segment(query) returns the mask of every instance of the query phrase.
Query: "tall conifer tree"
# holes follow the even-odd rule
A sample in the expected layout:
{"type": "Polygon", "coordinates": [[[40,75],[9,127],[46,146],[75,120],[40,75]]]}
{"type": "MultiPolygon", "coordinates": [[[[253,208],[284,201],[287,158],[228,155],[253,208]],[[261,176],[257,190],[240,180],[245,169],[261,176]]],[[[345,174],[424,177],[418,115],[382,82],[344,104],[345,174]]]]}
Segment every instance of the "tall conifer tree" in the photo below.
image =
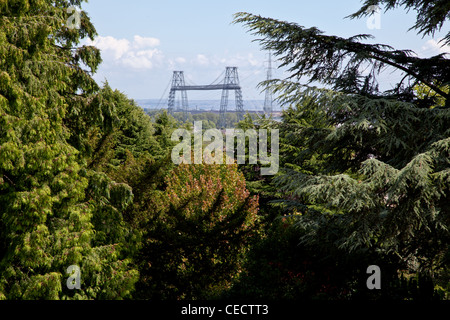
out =
{"type": "Polygon", "coordinates": [[[0,299],[64,299],[121,298],[128,295],[136,279],[136,272],[127,267],[128,261],[119,259],[120,248],[116,244],[95,242],[93,226],[91,220],[94,212],[105,206],[104,202],[116,194],[125,203],[129,202],[132,196],[130,188],[122,184],[116,184],[99,173],[90,172],[86,169],[82,153],[83,131],[73,130],[80,127],[80,119],[101,119],[101,115],[95,107],[95,93],[99,88],[91,76],[101,61],[99,50],[89,46],[80,46],[80,40],[86,37],[94,38],[96,32],[87,15],[79,9],[82,1],[18,0],[0,1],[0,299]],[[80,268],[80,289],[70,290],[66,284],[67,268],[73,264],[80,268]],[[74,5],[81,14],[67,10],[74,5]]]}
{"type": "MultiPolygon", "coordinates": [[[[285,113],[280,129],[282,140],[295,154],[282,157],[287,160],[285,172],[275,179],[280,190],[286,192],[299,215],[297,226],[303,230],[303,243],[320,247],[329,253],[332,247],[346,250],[350,254],[370,249],[396,259],[400,270],[413,273],[422,272],[433,278],[445,280],[448,275],[450,236],[450,126],[449,90],[450,80],[450,60],[443,54],[423,59],[410,50],[397,50],[387,45],[363,43],[371,35],[358,35],[348,38],[325,35],[316,28],[306,28],[301,25],[245,13],[237,13],[235,22],[244,24],[258,37],[263,48],[276,54],[291,74],[289,78],[270,82],[280,102],[290,107],[285,113]],[[392,71],[403,76],[392,90],[380,90],[380,74],[392,71]],[[312,82],[323,84],[324,88],[312,86],[312,82]]],[[[434,33],[448,20],[450,9],[447,1],[365,1],[364,6],[351,17],[365,16],[369,5],[386,4],[386,10],[399,6],[418,11],[416,24],[412,27],[424,35],[434,33]]],[[[450,42],[448,35],[441,44],[450,42]]]]}

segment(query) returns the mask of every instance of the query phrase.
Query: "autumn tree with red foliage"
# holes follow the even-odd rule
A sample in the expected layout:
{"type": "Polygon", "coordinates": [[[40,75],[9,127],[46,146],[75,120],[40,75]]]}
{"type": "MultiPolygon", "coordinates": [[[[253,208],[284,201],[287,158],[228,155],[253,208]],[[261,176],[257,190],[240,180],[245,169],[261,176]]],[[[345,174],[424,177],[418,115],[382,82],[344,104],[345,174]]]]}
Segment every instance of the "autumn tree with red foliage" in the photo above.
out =
{"type": "Polygon", "coordinates": [[[235,165],[191,165],[181,164],[173,169],[166,177],[164,190],[156,191],[149,200],[147,215],[140,216],[142,229],[146,229],[144,246],[139,257],[141,280],[138,290],[140,298],[187,299],[208,297],[229,285],[231,280],[239,273],[243,256],[251,241],[258,231],[258,197],[251,197],[246,187],[244,178],[235,165]]]}

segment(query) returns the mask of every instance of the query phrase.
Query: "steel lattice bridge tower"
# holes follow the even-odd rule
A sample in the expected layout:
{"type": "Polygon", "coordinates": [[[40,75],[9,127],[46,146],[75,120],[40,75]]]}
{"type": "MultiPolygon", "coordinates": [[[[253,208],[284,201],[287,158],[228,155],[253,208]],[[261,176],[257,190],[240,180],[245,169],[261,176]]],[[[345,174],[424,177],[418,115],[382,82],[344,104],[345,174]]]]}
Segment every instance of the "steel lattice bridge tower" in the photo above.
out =
{"type": "Polygon", "coordinates": [[[175,107],[175,101],[176,91],[180,91],[182,99],[181,108],[186,120],[189,109],[187,95],[187,90],[222,90],[222,94],[220,106],[219,128],[225,128],[226,124],[226,115],[228,103],[229,91],[234,89],[235,93],[236,112],[238,117],[238,121],[242,120],[244,114],[242,93],[238,76],[237,67],[226,67],[225,76],[223,81],[221,84],[201,85],[186,85],[185,83],[183,71],[174,71],[173,74],[171,89],[169,94],[168,109],[169,114],[173,114],[175,107]]]}

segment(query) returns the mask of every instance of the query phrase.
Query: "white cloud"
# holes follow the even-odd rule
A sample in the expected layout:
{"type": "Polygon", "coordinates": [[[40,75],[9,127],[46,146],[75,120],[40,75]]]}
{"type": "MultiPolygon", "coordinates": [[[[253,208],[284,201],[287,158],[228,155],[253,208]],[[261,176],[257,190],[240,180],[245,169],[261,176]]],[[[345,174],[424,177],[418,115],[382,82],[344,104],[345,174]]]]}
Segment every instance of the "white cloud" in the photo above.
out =
{"type": "Polygon", "coordinates": [[[160,44],[160,40],[156,38],[146,37],[142,37],[138,35],[135,35],[134,37],[133,46],[138,49],[144,48],[155,47],[159,46],[160,44]]]}
{"type": "Polygon", "coordinates": [[[261,62],[256,59],[252,53],[249,53],[247,59],[248,63],[252,66],[256,66],[260,65],[261,62]]]}
{"type": "Polygon", "coordinates": [[[182,64],[186,63],[186,59],[182,57],[178,57],[175,59],[175,63],[176,62],[180,64],[182,64]]]}
{"type": "Polygon", "coordinates": [[[183,57],[178,57],[174,58],[168,58],[167,61],[167,69],[171,71],[177,69],[179,69],[187,63],[187,59],[183,57]]]}
{"type": "Polygon", "coordinates": [[[99,36],[94,41],[88,40],[87,43],[88,44],[96,47],[102,51],[102,53],[107,55],[107,58],[111,57],[115,60],[120,59],[130,48],[130,42],[125,39],[116,39],[110,36],[103,37],[99,36]]]}
{"type": "Polygon", "coordinates": [[[95,46],[101,50],[104,62],[108,65],[129,67],[135,69],[150,69],[154,67],[154,65],[161,62],[164,54],[158,49],[154,48],[160,45],[160,40],[156,38],[142,37],[138,35],[135,35],[132,42],[126,39],[119,39],[109,36],[104,37],[100,36],[93,41],[89,40],[87,44],[95,46]]]}
{"type": "Polygon", "coordinates": [[[426,56],[430,56],[445,53],[450,54],[450,45],[441,45],[444,43],[440,42],[443,39],[431,39],[427,41],[426,41],[424,45],[421,48],[420,55],[426,56]]]}
{"type": "Polygon", "coordinates": [[[159,62],[162,58],[162,54],[160,50],[156,49],[149,50],[141,50],[136,52],[132,51],[128,52],[126,56],[123,58],[122,63],[124,65],[136,69],[150,69],[154,66],[155,62],[159,62]]]}
{"type": "Polygon", "coordinates": [[[102,58],[104,62],[103,66],[109,69],[126,68],[130,68],[134,70],[147,70],[164,65],[170,69],[178,68],[182,68],[189,64],[203,68],[223,66],[254,67],[259,67],[265,62],[256,58],[253,53],[240,54],[208,55],[199,53],[190,59],[180,56],[170,57],[166,57],[158,47],[162,44],[158,38],[150,37],[145,37],[138,35],[134,35],[132,40],[115,38],[111,36],[98,36],[94,41],[88,40],[86,44],[95,46],[101,50],[102,58]]]}
{"type": "Polygon", "coordinates": [[[209,60],[206,56],[202,54],[198,54],[196,57],[196,64],[197,62],[200,66],[201,65],[205,66],[209,64],[209,60]]]}

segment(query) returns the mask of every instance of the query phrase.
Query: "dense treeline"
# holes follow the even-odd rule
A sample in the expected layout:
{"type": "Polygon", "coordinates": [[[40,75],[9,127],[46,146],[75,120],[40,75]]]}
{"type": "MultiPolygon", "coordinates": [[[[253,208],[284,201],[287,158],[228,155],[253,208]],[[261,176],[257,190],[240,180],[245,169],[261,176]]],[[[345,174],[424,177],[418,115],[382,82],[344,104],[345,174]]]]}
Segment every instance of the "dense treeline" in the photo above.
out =
{"type": "MultiPolygon", "coordinates": [[[[345,39],[323,35],[319,30],[246,13],[236,14],[235,23],[242,23],[258,36],[263,48],[275,53],[291,73],[291,78],[269,82],[285,109],[281,122],[262,116],[247,116],[236,125],[242,129],[278,129],[280,133],[280,172],[274,176],[261,176],[259,164],[207,165],[172,164],[173,130],[180,128],[192,129],[192,121],[203,120],[203,129],[216,127],[218,114],[191,115],[187,122],[163,112],[148,115],[135,102],[106,83],[99,85],[92,78],[102,60],[98,48],[80,45],[80,40],[97,36],[88,14],[82,11],[80,29],[67,27],[68,7],[84,1],[0,1],[0,299],[206,299],[219,298],[316,299],[450,299],[450,198],[449,60],[443,54],[424,60],[405,50],[396,50],[388,46],[362,44],[365,35],[345,39]],[[404,78],[393,90],[382,92],[378,89],[378,75],[389,67],[404,73],[404,78]],[[382,290],[369,290],[366,285],[368,265],[379,265],[382,275],[382,290]],[[80,267],[80,288],[68,288],[69,266],[80,267]],[[324,84],[325,89],[305,85],[304,77],[324,84]]],[[[368,1],[353,17],[364,17],[366,6],[384,2],[388,9],[399,6],[420,11],[415,28],[424,35],[436,31],[448,18],[449,6],[427,7],[422,1],[368,1]]],[[[229,116],[230,127],[238,121],[229,116]]]]}

